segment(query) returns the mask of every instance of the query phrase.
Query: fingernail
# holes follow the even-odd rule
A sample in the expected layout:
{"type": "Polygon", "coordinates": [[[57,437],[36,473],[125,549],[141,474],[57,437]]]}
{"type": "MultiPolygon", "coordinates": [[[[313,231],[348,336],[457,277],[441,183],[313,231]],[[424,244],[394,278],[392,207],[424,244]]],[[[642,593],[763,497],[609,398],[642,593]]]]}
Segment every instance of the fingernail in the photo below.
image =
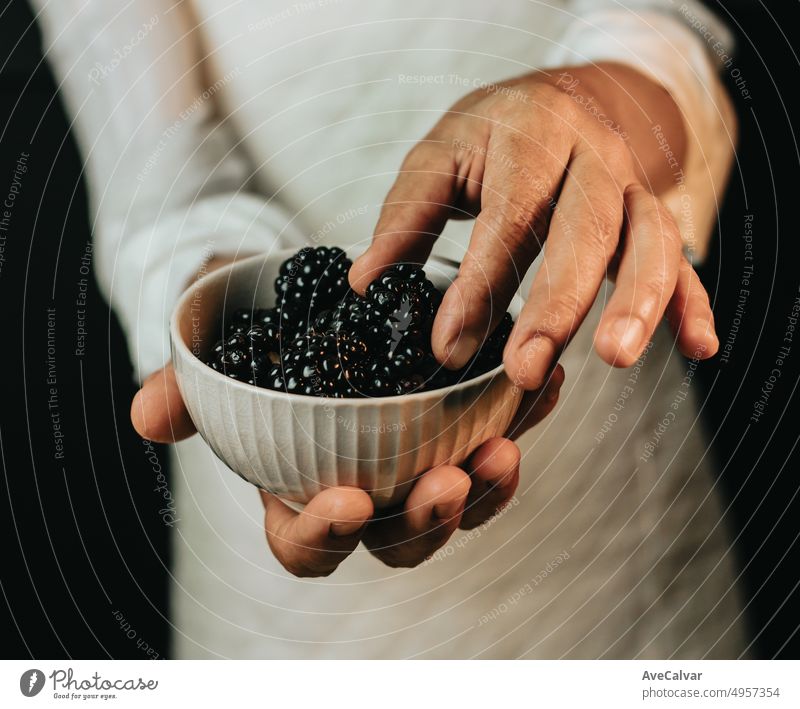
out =
{"type": "Polygon", "coordinates": [[[332,522],[330,525],[330,535],[337,537],[341,537],[353,535],[365,526],[366,522],[353,521],[351,522],[332,522]]]}
{"type": "Polygon", "coordinates": [[[466,365],[469,360],[477,351],[481,343],[479,338],[469,333],[461,333],[458,337],[450,341],[445,347],[445,351],[447,358],[447,363],[451,366],[459,369],[466,365]]]}
{"type": "Polygon", "coordinates": [[[444,503],[435,504],[432,511],[432,521],[438,521],[451,519],[459,514],[463,508],[464,500],[455,500],[444,503]]]}
{"type": "Polygon", "coordinates": [[[630,318],[621,318],[616,320],[611,327],[611,334],[617,341],[619,346],[625,353],[631,357],[638,357],[644,346],[644,341],[646,332],[644,323],[638,318],[632,317],[630,318]]]}

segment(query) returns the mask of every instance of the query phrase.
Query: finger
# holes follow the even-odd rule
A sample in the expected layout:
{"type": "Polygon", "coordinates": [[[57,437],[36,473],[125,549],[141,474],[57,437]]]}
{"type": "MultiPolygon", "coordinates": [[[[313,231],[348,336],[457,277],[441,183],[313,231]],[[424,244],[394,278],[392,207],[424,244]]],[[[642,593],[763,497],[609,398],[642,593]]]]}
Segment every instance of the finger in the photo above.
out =
{"type": "Polygon", "coordinates": [[[315,496],[300,513],[295,512],[278,498],[262,491],[261,495],[265,508],[265,527],[268,543],[277,560],[292,574],[302,577],[326,576],[333,572],[338,566],[358,545],[366,522],[373,515],[373,506],[369,495],[361,489],[352,487],[337,487],[327,489],[315,496]]]}
{"type": "Polygon", "coordinates": [[[138,434],[143,438],[162,443],[170,443],[182,440],[194,434],[196,429],[185,406],[179,390],[173,366],[169,364],[162,369],[149,376],[143,383],[141,388],[134,397],[131,406],[131,421],[138,434]]]}
{"type": "Polygon", "coordinates": [[[677,225],[659,200],[639,184],[629,186],[625,193],[626,215],[625,233],[615,289],[605,309],[595,335],[595,348],[603,360],[614,366],[627,367],[635,363],[660,322],[675,289],[681,255],[681,238],[677,225]]]}
{"type": "Polygon", "coordinates": [[[401,511],[388,514],[382,518],[370,522],[364,536],[364,543],[376,557],[391,567],[412,567],[418,565],[444,544],[459,524],[470,487],[469,475],[457,467],[444,465],[433,469],[421,476],[414,486],[401,511]]]}
{"type": "Polygon", "coordinates": [[[716,354],[719,348],[719,342],[715,329],[713,312],[710,305],[708,295],[694,269],[684,256],[681,256],[675,290],[665,312],[681,353],[690,358],[706,359],[716,354]]]}
{"type": "Polygon", "coordinates": [[[536,137],[506,130],[496,130],[490,140],[481,195],[481,210],[475,222],[468,249],[456,279],[448,289],[437,314],[432,334],[432,348],[437,360],[449,368],[457,370],[466,364],[500,320],[526,272],[541,249],[555,197],[569,153],[568,145],[546,145],[536,137]]]}
{"type": "Polygon", "coordinates": [[[458,172],[452,153],[441,142],[421,142],[409,153],[392,188],[387,195],[369,249],[353,263],[349,272],[349,281],[352,288],[363,295],[368,284],[380,275],[389,266],[399,262],[424,263],[447,220],[457,187],[458,172]]]}
{"type": "Polygon", "coordinates": [[[494,438],[481,445],[470,458],[467,467],[471,480],[471,485],[459,527],[466,529],[471,529],[483,523],[506,505],[516,490],[519,480],[520,450],[513,442],[504,438],[494,438]]]}
{"type": "Polygon", "coordinates": [[[528,430],[548,416],[558,403],[560,390],[565,378],[564,368],[558,363],[547,378],[543,388],[526,393],[521,402],[514,420],[508,429],[506,435],[514,441],[528,430]]]}
{"type": "Polygon", "coordinates": [[[609,173],[613,166],[606,165],[588,152],[573,158],[551,222],[542,264],[535,278],[527,301],[510,336],[504,355],[505,364],[510,377],[525,389],[537,389],[541,387],[553,363],[584,319],[592,306],[618,244],[623,218],[623,192],[609,173]]]}

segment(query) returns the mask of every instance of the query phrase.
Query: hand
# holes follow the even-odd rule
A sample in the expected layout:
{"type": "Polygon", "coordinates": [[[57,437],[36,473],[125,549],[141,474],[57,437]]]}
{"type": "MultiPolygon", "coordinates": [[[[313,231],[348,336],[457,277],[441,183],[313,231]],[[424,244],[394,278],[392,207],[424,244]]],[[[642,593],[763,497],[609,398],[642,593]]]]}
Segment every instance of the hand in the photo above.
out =
{"type": "MultiPolygon", "coordinates": [[[[372,553],[390,566],[416,566],[444,544],[457,527],[470,528],[479,525],[510,500],[518,483],[520,451],[510,439],[495,438],[478,447],[463,470],[453,466],[440,466],[425,473],[416,482],[402,509],[386,511],[376,518],[371,499],[365,491],[351,487],[329,488],[312,499],[301,513],[295,512],[278,498],[264,491],[260,493],[265,509],[265,525],[267,540],[275,556],[288,571],[299,576],[325,576],[334,571],[362,540],[372,553]]],[[[168,365],[144,381],[132,404],[131,418],[136,431],[144,438],[158,442],[171,443],[194,435],[195,429],[181,398],[173,367],[168,365]]],[[[546,416],[556,404],[564,372],[557,366],[543,390],[526,394],[517,419],[510,429],[510,435],[516,436],[546,416]]]]}
{"type": "Polygon", "coordinates": [[[471,93],[453,107],[423,140],[410,151],[384,204],[371,246],[350,270],[350,283],[359,293],[390,264],[401,261],[424,262],[448,218],[476,217],[470,244],[457,277],[445,295],[434,325],[432,344],[437,360],[453,369],[464,365],[499,321],[534,258],[544,248],[544,260],[503,356],[509,376],[526,389],[537,389],[589,311],[607,274],[616,275],[616,285],[595,335],[595,349],[608,364],[627,367],[635,362],[666,312],[683,354],[706,359],[718,348],[708,296],[684,255],[677,224],[654,194],[671,184],[673,170],[650,130],[655,115],[672,150],[679,160],[686,147],[681,115],[668,93],[644,76],[621,65],[608,64],[537,73],[471,93]]]}

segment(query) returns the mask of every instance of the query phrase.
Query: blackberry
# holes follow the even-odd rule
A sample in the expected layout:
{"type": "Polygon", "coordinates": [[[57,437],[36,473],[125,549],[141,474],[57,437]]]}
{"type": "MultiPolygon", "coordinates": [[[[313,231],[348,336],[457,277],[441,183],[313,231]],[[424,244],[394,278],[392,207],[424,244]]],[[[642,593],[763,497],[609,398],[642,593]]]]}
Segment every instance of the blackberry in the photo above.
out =
{"type": "Polygon", "coordinates": [[[259,386],[264,386],[269,388],[270,377],[275,366],[269,353],[263,350],[253,351],[251,356],[249,381],[259,386]]]}
{"type": "Polygon", "coordinates": [[[495,353],[500,353],[501,355],[513,328],[513,320],[510,313],[506,312],[500,322],[487,340],[483,349],[489,348],[495,353]]]}
{"type": "Polygon", "coordinates": [[[317,391],[313,384],[307,378],[302,376],[302,373],[293,368],[284,368],[282,375],[283,381],[283,385],[282,389],[288,393],[294,393],[312,396],[318,395],[317,391]]]}
{"type": "Polygon", "coordinates": [[[505,313],[501,321],[486,340],[483,345],[474,358],[475,366],[475,375],[481,374],[495,368],[501,364],[504,350],[513,327],[513,319],[509,313],[505,313]]]}
{"type": "Polygon", "coordinates": [[[231,335],[237,333],[243,332],[249,329],[252,324],[252,317],[253,313],[251,310],[242,308],[243,309],[238,309],[230,316],[226,330],[226,333],[231,335]]]}
{"type": "Polygon", "coordinates": [[[280,272],[275,282],[275,291],[278,297],[278,306],[310,315],[311,319],[324,307],[329,307],[343,297],[349,291],[348,272],[352,263],[341,248],[320,246],[315,248],[307,247],[299,251],[293,258],[286,261],[281,265],[280,272]]]}
{"type": "Polygon", "coordinates": [[[278,390],[283,390],[284,386],[284,378],[283,369],[280,364],[273,364],[269,370],[267,371],[263,381],[259,381],[259,385],[269,389],[278,390]]]}
{"type": "Polygon", "coordinates": [[[442,294],[425,276],[424,272],[420,267],[407,264],[400,264],[389,269],[367,287],[366,300],[380,316],[384,331],[389,334],[391,340],[386,349],[395,349],[399,343],[415,342],[422,343],[429,338],[435,316],[442,299],[442,294]]]}
{"type": "Polygon", "coordinates": [[[366,364],[368,353],[368,344],[358,337],[347,332],[330,330],[324,333],[318,333],[312,330],[295,339],[281,354],[281,364],[285,370],[294,373],[305,382],[313,386],[317,395],[334,397],[343,396],[358,396],[368,382],[366,364]]]}
{"type": "Polygon", "coordinates": [[[425,381],[422,376],[417,374],[402,378],[398,380],[395,386],[395,391],[396,395],[401,395],[410,394],[423,389],[425,384],[425,381]]]}
{"type": "Polygon", "coordinates": [[[320,312],[316,317],[312,326],[311,330],[318,333],[324,332],[330,329],[334,319],[336,310],[327,309],[320,312]]]}
{"type": "Polygon", "coordinates": [[[257,310],[254,315],[253,324],[261,327],[270,341],[274,343],[280,343],[284,334],[293,329],[285,322],[290,311],[287,309],[283,312],[281,308],[274,308],[257,310]]]}
{"type": "Polygon", "coordinates": [[[211,358],[207,363],[215,369],[233,378],[247,380],[249,367],[252,355],[245,335],[240,332],[234,332],[218,342],[213,348],[211,358]]]}
{"type": "Polygon", "coordinates": [[[283,263],[274,287],[278,296],[275,308],[234,311],[225,324],[225,337],[215,345],[205,363],[229,377],[273,390],[312,396],[339,398],[394,396],[442,388],[488,371],[499,365],[514,321],[507,313],[476,355],[460,371],[445,370],[432,355],[430,341],[432,325],[443,296],[416,264],[400,264],[390,268],[368,286],[364,298],[348,289],[347,277],[351,262],[340,248],[305,248],[283,263]]]}
{"type": "Polygon", "coordinates": [[[421,364],[425,357],[425,352],[419,347],[412,344],[404,344],[389,351],[387,359],[390,364],[392,369],[397,375],[401,375],[412,372],[421,364]]]}

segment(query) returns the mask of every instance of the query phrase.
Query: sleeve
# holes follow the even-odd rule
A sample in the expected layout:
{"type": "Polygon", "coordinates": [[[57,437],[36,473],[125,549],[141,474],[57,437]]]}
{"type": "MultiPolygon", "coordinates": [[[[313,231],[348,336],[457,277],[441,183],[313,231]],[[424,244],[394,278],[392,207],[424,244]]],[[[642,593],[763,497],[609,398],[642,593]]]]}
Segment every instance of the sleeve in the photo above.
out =
{"type": "Polygon", "coordinates": [[[97,275],[102,291],[121,320],[136,373],[142,378],[169,360],[168,320],[173,304],[194,275],[213,255],[260,252],[277,245],[302,244],[301,235],[292,230],[291,221],[273,202],[245,190],[252,171],[227,122],[217,117],[215,95],[236,78],[236,68],[209,86],[205,83],[198,31],[186,3],[163,0],[33,0],[43,40],[43,54],[51,64],[82,156],[89,195],[97,275]]]}
{"type": "MultiPolygon", "coordinates": [[[[687,131],[687,152],[682,167],[675,173],[675,185],[662,197],[680,227],[687,256],[694,262],[701,261],[706,254],[734,157],[737,127],[733,106],[719,77],[719,70],[732,67],[733,38],[726,26],[700,4],[691,0],[680,4],[667,0],[575,0],[568,5],[571,18],[558,44],[551,49],[546,59],[546,66],[614,61],[632,66],[661,84],[669,91],[681,111],[687,131]]],[[[658,140],[658,122],[653,125],[654,139],[658,140]]]]}

